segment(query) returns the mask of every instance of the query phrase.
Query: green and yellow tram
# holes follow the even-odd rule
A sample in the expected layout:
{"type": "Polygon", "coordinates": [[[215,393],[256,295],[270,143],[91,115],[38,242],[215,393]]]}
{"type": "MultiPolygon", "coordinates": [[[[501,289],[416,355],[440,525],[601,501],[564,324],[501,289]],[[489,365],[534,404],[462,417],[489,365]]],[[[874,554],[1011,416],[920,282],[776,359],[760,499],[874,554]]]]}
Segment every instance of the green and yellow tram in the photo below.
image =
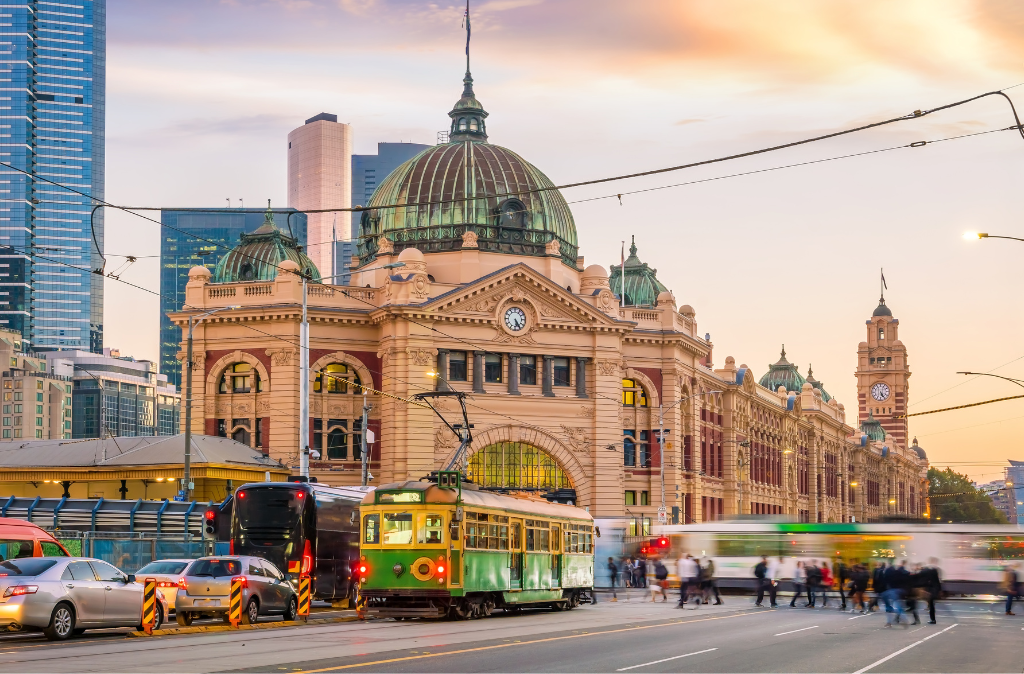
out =
{"type": "Polygon", "coordinates": [[[469,618],[487,616],[495,609],[515,610],[521,607],[549,607],[559,611],[591,602],[594,579],[594,522],[586,510],[533,498],[475,490],[471,485],[461,485],[457,473],[442,474],[440,483],[410,481],[383,485],[365,497],[361,503],[360,592],[369,614],[384,617],[469,618]]]}

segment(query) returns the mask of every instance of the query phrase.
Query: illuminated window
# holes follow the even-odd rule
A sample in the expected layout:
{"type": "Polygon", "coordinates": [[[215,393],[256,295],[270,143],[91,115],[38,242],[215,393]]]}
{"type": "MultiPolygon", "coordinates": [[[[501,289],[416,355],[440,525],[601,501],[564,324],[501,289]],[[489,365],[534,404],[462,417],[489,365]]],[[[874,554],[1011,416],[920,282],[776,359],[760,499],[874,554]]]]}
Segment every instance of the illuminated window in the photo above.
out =
{"type": "Polygon", "coordinates": [[[263,384],[258,372],[248,363],[236,363],[228,368],[221,379],[219,393],[249,393],[255,391],[259,392],[263,390],[263,384]]]}
{"type": "Polygon", "coordinates": [[[316,373],[313,386],[314,393],[324,391],[332,394],[361,393],[360,380],[357,374],[344,364],[334,363],[324,367],[316,373]]]}
{"type": "Polygon", "coordinates": [[[622,379],[622,385],[623,389],[622,396],[622,403],[624,406],[647,407],[648,401],[645,393],[642,387],[637,384],[634,379],[622,379]]]}
{"type": "Polygon", "coordinates": [[[487,446],[472,456],[469,462],[469,477],[480,486],[487,487],[546,490],[573,487],[568,477],[554,459],[545,452],[527,443],[511,442],[502,442],[487,446]]]}

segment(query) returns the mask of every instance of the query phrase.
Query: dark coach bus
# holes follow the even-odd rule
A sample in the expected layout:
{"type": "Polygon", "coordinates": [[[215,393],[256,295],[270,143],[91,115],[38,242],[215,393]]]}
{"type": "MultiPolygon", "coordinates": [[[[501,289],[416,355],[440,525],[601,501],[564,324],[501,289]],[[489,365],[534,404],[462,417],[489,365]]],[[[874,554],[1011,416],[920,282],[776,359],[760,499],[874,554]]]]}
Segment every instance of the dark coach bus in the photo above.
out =
{"type": "Polygon", "coordinates": [[[311,591],[314,598],[334,602],[354,597],[355,584],[352,571],[359,556],[359,501],[374,487],[330,487],[312,483],[269,482],[245,484],[236,489],[231,524],[231,554],[257,556],[269,560],[296,582],[300,574],[307,574],[312,578],[311,591]]]}

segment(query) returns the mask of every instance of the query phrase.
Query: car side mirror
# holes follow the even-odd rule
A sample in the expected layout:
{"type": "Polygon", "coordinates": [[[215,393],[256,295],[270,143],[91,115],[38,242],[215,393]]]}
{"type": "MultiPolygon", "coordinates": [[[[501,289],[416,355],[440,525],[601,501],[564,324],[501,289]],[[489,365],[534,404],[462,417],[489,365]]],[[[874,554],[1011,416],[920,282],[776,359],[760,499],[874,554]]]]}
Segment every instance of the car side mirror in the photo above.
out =
{"type": "Polygon", "coordinates": [[[128,583],[135,583],[136,581],[136,576],[133,574],[128,574],[125,582],[128,583]]]}

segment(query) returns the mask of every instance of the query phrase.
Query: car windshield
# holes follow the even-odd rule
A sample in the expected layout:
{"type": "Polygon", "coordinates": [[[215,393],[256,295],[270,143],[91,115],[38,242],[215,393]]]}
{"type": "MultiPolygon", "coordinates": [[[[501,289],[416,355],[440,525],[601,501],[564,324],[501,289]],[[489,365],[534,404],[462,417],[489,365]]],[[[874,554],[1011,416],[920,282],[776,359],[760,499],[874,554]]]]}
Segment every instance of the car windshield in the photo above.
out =
{"type": "Polygon", "coordinates": [[[9,576],[36,576],[46,571],[56,564],[57,560],[49,558],[30,558],[11,560],[0,562],[0,577],[9,576]]]}
{"type": "Polygon", "coordinates": [[[239,523],[243,529],[257,528],[262,529],[281,529],[292,530],[298,522],[304,504],[305,492],[293,489],[281,488],[246,488],[235,501],[239,523]]]}
{"type": "Polygon", "coordinates": [[[188,565],[188,562],[166,561],[156,561],[150,563],[139,569],[136,575],[151,574],[177,575],[183,572],[188,565]]]}
{"type": "Polygon", "coordinates": [[[28,558],[33,556],[33,540],[22,540],[0,539],[0,561],[9,559],[28,558]]]}
{"type": "Polygon", "coordinates": [[[232,576],[240,574],[241,570],[241,565],[238,560],[228,559],[203,559],[197,561],[190,570],[188,576],[207,576],[216,578],[232,576]]]}

